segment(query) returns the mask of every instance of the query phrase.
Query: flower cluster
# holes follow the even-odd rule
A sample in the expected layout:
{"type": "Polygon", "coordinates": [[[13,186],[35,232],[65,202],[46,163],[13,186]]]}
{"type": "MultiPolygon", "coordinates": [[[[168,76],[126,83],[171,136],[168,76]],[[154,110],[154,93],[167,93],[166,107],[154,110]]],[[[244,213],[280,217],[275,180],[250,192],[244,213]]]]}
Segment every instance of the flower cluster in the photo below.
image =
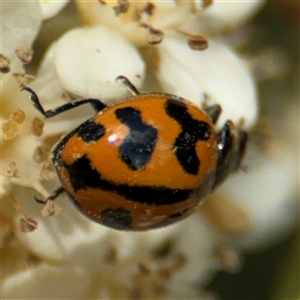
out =
{"type": "Polygon", "coordinates": [[[255,82],[247,65],[226,42],[223,34],[245,23],[262,5],[264,1],[230,2],[202,0],[180,1],[140,1],[122,0],[81,1],[70,4],[73,8],[62,10],[69,1],[2,2],[2,52],[0,57],[2,106],[1,111],[2,134],[1,139],[1,238],[2,298],[29,299],[176,299],[207,298],[210,294],[204,287],[219,269],[234,273],[241,269],[241,251],[254,250],[274,242],[290,230],[296,219],[295,200],[297,180],[297,168],[293,162],[297,154],[293,146],[293,129],[287,136],[282,133],[298,118],[289,111],[283,112],[290,115],[289,121],[279,126],[276,136],[271,134],[263,143],[250,142],[245,162],[246,170],[236,173],[201,206],[195,214],[173,226],[141,233],[115,231],[91,222],[79,213],[62,194],[56,201],[62,210],[58,215],[58,206],[42,209],[34,200],[35,195],[46,199],[59,184],[50,159],[52,147],[60,137],[91,116],[93,112],[87,106],[45,121],[28,100],[28,94],[19,90],[28,84],[39,96],[46,109],[50,109],[77,98],[98,98],[109,105],[129,95],[127,89],[114,79],[123,74],[139,89],[146,92],[160,91],[184,97],[198,105],[219,103],[222,108],[222,116],[217,124],[219,129],[227,118],[242,126],[246,130],[252,130],[258,119],[258,100],[255,82]],[[69,29],[49,46],[35,75],[28,74],[34,52],[34,42],[46,19],[55,17],[59,12],[73,19],[79,16],[83,26],[69,29]]]}

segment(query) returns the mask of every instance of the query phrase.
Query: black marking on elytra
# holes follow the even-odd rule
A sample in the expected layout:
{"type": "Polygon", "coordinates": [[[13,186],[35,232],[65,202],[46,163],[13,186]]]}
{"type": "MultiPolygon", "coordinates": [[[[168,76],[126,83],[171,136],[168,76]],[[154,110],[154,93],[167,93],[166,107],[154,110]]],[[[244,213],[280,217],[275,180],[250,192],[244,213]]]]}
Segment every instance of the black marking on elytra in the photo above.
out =
{"type": "Polygon", "coordinates": [[[75,162],[67,166],[68,171],[70,175],[70,180],[75,192],[81,189],[86,189],[87,187],[98,188],[99,186],[99,174],[96,170],[92,168],[90,164],[90,160],[85,156],[83,156],[75,161],[75,162]]]}
{"type": "Polygon", "coordinates": [[[173,146],[173,150],[180,164],[186,173],[194,175],[197,175],[200,165],[200,161],[196,153],[195,149],[195,145],[198,140],[207,140],[210,138],[211,134],[209,125],[205,122],[194,119],[192,117],[187,110],[187,106],[182,102],[176,99],[168,99],[166,103],[165,109],[167,114],[178,122],[182,130],[177,137],[173,146]]]}
{"type": "Polygon", "coordinates": [[[97,170],[93,169],[91,166],[90,160],[85,156],[83,156],[70,165],[65,164],[64,166],[68,171],[70,175],[70,180],[74,190],[76,192],[81,189],[94,188],[113,192],[129,200],[152,205],[158,205],[173,204],[188,199],[192,191],[187,189],[183,190],[177,189],[172,189],[161,186],[157,187],[145,186],[129,186],[126,184],[116,184],[101,177],[97,170]]]}
{"type": "Polygon", "coordinates": [[[155,225],[155,228],[163,227],[171,224],[176,222],[185,217],[185,216],[188,211],[188,209],[185,209],[185,210],[175,213],[168,217],[166,219],[159,223],[155,225]]]}
{"type": "Polygon", "coordinates": [[[157,129],[150,125],[145,123],[143,123],[140,111],[131,107],[122,108],[116,109],[115,114],[118,119],[124,124],[129,127],[130,131],[119,148],[119,153],[123,161],[130,169],[134,170],[138,170],[144,168],[151,158],[153,152],[157,141],[158,132],[157,129]]]}
{"type": "Polygon", "coordinates": [[[90,126],[88,125],[93,122],[93,118],[87,120],[76,128],[74,129],[62,138],[55,147],[52,153],[53,157],[52,158],[53,163],[55,167],[62,166],[66,165],[65,164],[61,156],[62,154],[62,152],[65,146],[72,137],[79,132],[81,132],[86,126],[90,126]]]}
{"type": "Polygon", "coordinates": [[[80,137],[87,143],[95,142],[99,140],[105,133],[105,128],[104,126],[100,124],[96,124],[93,119],[90,119],[89,122],[85,123],[85,126],[81,128],[77,132],[80,137]]]}
{"type": "Polygon", "coordinates": [[[131,212],[127,210],[121,208],[115,209],[108,208],[101,211],[101,223],[106,226],[116,229],[122,230],[123,229],[127,230],[132,229],[132,219],[131,212]]]}

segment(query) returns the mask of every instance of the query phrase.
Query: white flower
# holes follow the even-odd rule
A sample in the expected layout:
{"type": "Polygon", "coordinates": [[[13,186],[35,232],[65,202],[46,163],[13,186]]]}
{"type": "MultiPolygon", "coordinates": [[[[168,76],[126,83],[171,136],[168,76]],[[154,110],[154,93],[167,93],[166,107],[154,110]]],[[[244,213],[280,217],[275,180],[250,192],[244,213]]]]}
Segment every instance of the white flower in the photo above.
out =
{"type": "MultiPolygon", "coordinates": [[[[273,136],[270,142],[277,150],[267,156],[250,140],[250,150],[245,162],[250,167],[248,172],[235,174],[192,216],[172,226],[145,232],[120,232],[93,223],[77,211],[64,194],[54,202],[63,208],[60,214],[47,218],[40,216],[41,207],[32,198],[46,198],[60,185],[50,162],[51,149],[61,136],[92,116],[94,112],[88,107],[82,107],[45,121],[28,99],[28,92],[20,93],[12,72],[23,73],[23,65],[13,53],[20,44],[31,46],[42,20],[52,16],[52,7],[56,14],[65,3],[42,3],[42,14],[38,2],[16,4],[4,3],[3,17],[4,40],[8,41],[3,55],[11,60],[10,71],[3,75],[2,146],[2,196],[8,197],[3,203],[1,214],[5,233],[2,240],[2,257],[3,271],[2,288],[4,298],[95,299],[172,299],[179,297],[184,299],[196,297],[197,291],[192,287],[195,282],[203,286],[221,269],[235,273],[241,268],[240,253],[242,249],[257,249],[289,231],[296,216],[290,214],[295,204],[294,200],[297,172],[292,162],[295,154],[291,145],[292,138],[279,139],[273,136]],[[274,171],[290,174],[291,179],[270,194],[272,186],[279,177],[274,171]],[[9,197],[14,198],[18,213],[13,211],[9,197]],[[27,22],[12,22],[18,18],[27,22]],[[15,251],[9,252],[13,244],[15,251]]],[[[246,66],[219,34],[244,22],[261,6],[261,2],[238,3],[200,1],[180,2],[138,2],[125,0],[96,2],[76,1],[77,8],[84,24],[94,26],[71,29],[52,44],[45,54],[35,77],[28,85],[37,93],[45,110],[57,107],[74,98],[98,98],[110,105],[128,96],[128,92],[121,83],[114,81],[118,75],[126,76],[140,91],[172,93],[184,97],[198,105],[219,103],[223,110],[218,129],[228,118],[249,131],[258,119],[258,106],[255,83],[246,66]]]]}

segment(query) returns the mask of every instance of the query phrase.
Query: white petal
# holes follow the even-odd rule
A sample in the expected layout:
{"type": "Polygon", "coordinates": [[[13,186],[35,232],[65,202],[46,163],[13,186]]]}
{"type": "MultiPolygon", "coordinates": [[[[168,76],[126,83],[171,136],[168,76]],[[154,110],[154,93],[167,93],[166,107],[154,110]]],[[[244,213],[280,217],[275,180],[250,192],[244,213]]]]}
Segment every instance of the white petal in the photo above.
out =
{"type": "Polygon", "coordinates": [[[6,299],[80,299],[86,297],[92,282],[90,273],[85,270],[78,267],[62,266],[53,266],[45,264],[41,264],[36,267],[30,267],[26,270],[17,273],[5,279],[2,285],[2,296],[6,299]]]}
{"type": "Polygon", "coordinates": [[[299,154],[294,148],[282,147],[282,140],[273,148],[272,153],[264,154],[259,154],[256,150],[253,154],[249,153],[245,160],[245,164],[250,168],[247,172],[240,172],[230,177],[226,182],[216,193],[216,198],[218,194],[229,196],[237,205],[241,205],[247,212],[249,216],[251,224],[251,231],[241,239],[234,241],[249,249],[255,250],[267,246],[269,247],[289,232],[294,226],[297,221],[298,215],[297,191],[299,184],[299,172],[298,167],[295,163],[299,154]]]}
{"type": "MultiPolygon", "coordinates": [[[[194,19],[192,23],[194,27],[196,27],[198,31],[200,30],[207,33],[212,31],[219,32],[225,29],[231,29],[235,27],[240,26],[248,21],[252,17],[265,5],[266,1],[262,0],[248,1],[236,1],[218,0],[220,1],[215,1],[207,8],[202,11],[200,9],[198,12],[198,16],[194,19]]],[[[196,0],[198,7],[201,7],[201,0],[196,0]]]]}
{"type": "Polygon", "coordinates": [[[212,275],[218,271],[218,266],[216,264],[217,257],[215,255],[215,250],[219,240],[219,235],[202,217],[201,219],[196,211],[192,216],[182,222],[181,226],[178,226],[177,242],[178,244],[177,248],[179,253],[184,254],[188,259],[187,264],[183,269],[179,271],[172,283],[173,288],[171,290],[177,292],[182,286],[182,289],[189,287],[188,282],[198,279],[201,284],[205,284],[210,280],[212,275]]]}
{"type": "Polygon", "coordinates": [[[60,12],[69,2],[69,0],[52,1],[46,0],[39,0],[39,1],[41,8],[43,19],[44,20],[48,19],[54,16],[60,12]]]}
{"type": "Polygon", "coordinates": [[[254,125],[257,117],[258,107],[256,96],[256,91],[254,81],[246,67],[234,52],[218,40],[209,40],[209,48],[203,51],[195,51],[190,49],[187,45],[185,39],[166,39],[159,48],[160,58],[160,63],[158,73],[158,77],[166,92],[181,96],[193,102],[199,106],[204,99],[204,92],[212,104],[216,103],[220,104],[222,108],[222,112],[219,124],[223,124],[228,118],[238,124],[243,118],[245,122],[243,125],[246,129],[254,125]]]}
{"type": "Polygon", "coordinates": [[[28,2],[24,2],[3,1],[1,4],[1,16],[2,20],[1,23],[2,29],[1,52],[5,55],[10,57],[14,57],[14,52],[19,45],[25,44],[30,46],[37,34],[42,20],[40,8],[39,4],[35,1],[28,2]]]}
{"type": "Polygon", "coordinates": [[[105,101],[123,98],[127,93],[126,88],[120,83],[115,82],[116,77],[123,75],[130,79],[137,88],[141,86],[144,74],[144,64],[136,49],[132,46],[120,35],[103,27],[98,27],[94,28],[81,28],[70,31],[61,38],[58,42],[55,59],[57,73],[63,87],[72,93],[87,98],[98,98],[105,101]]]}
{"type": "MultiPolygon", "coordinates": [[[[22,186],[34,188],[35,187],[39,190],[44,190],[39,187],[41,178],[40,174],[41,170],[41,165],[33,161],[33,153],[36,148],[41,145],[36,137],[32,135],[28,135],[24,134],[26,135],[20,137],[16,137],[10,145],[5,147],[1,157],[2,159],[3,173],[10,169],[10,164],[14,162],[17,172],[17,176],[10,177],[10,184],[16,184],[22,186]]],[[[43,192],[46,197],[48,193],[43,192]]]]}

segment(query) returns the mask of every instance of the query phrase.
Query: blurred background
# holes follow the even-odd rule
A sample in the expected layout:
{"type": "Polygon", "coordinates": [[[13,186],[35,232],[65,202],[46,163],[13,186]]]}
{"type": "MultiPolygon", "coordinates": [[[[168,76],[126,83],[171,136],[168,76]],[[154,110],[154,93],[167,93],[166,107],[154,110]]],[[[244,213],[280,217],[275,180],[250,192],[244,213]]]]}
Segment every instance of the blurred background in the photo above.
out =
{"type": "MultiPolygon", "coordinates": [[[[270,1],[251,23],[235,32],[232,37],[236,43],[240,43],[244,54],[249,53],[254,73],[258,79],[262,114],[273,118],[278,116],[278,123],[281,111],[288,105],[296,107],[298,111],[298,124],[295,124],[298,140],[294,142],[298,147],[299,154],[299,100],[300,70],[299,65],[300,59],[300,1],[270,1]],[[243,38],[252,44],[243,44],[243,38]],[[252,36],[247,38],[246,35],[252,36]]],[[[231,275],[221,272],[210,285],[209,289],[215,292],[224,300],[241,300],[245,299],[258,300],[272,299],[277,300],[289,300],[300,299],[300,273],[299,220],[296,232],[287,237],[279,244],[269,249],[263,250],[256,254],[246,256],[244,269],[238,275],[231,275]]],[[[296,163],[299,165],[299,157],[296,163]]]]}

